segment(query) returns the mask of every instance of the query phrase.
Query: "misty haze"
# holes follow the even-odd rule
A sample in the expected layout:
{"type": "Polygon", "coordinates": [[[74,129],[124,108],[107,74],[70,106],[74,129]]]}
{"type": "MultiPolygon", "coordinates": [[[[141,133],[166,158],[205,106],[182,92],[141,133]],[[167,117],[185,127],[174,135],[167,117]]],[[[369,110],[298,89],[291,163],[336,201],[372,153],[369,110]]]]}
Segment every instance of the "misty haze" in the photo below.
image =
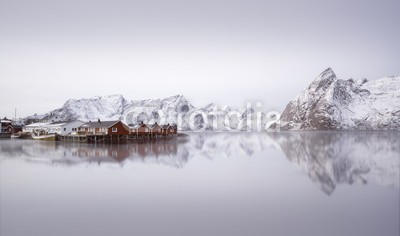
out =
{"type": "Polygon", "coordinates": [[[400,236],[400,4],[399,0],[302,1],[252,0],[184,1],[72,0],[66,1],[36,0],[0,1],[0,236],[179,235],[230,235],[297,235],[400,236]]]}

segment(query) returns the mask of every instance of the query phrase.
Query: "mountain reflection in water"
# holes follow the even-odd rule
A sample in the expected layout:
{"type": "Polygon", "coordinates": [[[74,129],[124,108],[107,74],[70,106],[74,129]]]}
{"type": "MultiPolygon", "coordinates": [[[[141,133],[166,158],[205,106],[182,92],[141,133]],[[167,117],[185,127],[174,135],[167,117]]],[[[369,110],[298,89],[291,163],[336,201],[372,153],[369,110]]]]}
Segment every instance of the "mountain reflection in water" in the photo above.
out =
{"type": "Polygon", "coordinates": [[[325,193],[330,195],[334,190],[338,184],[348,183],[347,184],[359,183],[364,184],[371,182],[386,186],[399,186],[400,158],[400,132],[283,132],[269,134],[274,141],[278,143],[288,160],[295,163],[305,171],[313,182],[317,184],[325,193]]]}
{"type": "Polygon", "coordinates": [[[351,184],[355,183],[364,184],[371,182],[386,186],[399,186],[400,152],[400,132],[290,132],[268,133],[241,133],[191,133],[186,137],[179,137],[175,139],[152,142],[136,142],[120,145],[101,145],[73,143],[40,142],[27,140],[0,140],[0,160],[19,158],[30,162],[72,166],[83,163],[99,165],[107,163],[115,163],[122,166],[129,161],[151,164],[160,164],[182,169],[191,158],[206,158],[210,159],[223,158],[228,158],[232,156],[252,156],[256,153],[261,153],[268,148],[282,150],[288,160],[299,166],[319,188],[328,195],[332,194],[338,184],[351,184]]]}

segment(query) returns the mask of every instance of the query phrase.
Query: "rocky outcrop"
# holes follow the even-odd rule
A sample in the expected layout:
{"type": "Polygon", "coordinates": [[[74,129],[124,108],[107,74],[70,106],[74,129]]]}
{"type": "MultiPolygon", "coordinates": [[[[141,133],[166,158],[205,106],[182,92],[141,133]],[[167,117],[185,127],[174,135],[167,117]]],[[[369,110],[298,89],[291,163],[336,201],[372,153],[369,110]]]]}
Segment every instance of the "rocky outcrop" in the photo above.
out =
{"type": "Polygon", "coordinates": [[[338,79],[330,67],[323,72],[310,84],[308,88],[287,105],[280,118],[280,126],[281,130],[400,130],[400,77],[387,77],[372,81],[363,80],[344,80],[338,79]]]}

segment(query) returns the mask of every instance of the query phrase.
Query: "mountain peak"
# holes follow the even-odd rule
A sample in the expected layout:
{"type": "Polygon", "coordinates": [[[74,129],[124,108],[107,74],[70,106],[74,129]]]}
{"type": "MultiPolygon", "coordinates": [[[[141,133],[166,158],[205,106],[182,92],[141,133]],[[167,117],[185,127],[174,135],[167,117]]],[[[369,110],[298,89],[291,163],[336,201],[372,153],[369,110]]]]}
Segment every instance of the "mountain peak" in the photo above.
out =
{"type": "Polygon", "coordinates": [[[183,102],[187,102],[188,101],[185,96],[184,96],[180,94],[179,94],[177,95],[176,95],[164,98],[163,100],[162,98],[162,101],[171,102],[173,103],[183,101],[183,102]]]}
{"type": "Polygon", "coordinates": [[[118,94],[110,94],[112,95],[99,96],[95,96],[90,98],[90,100],[106,99],[126,99],[122,96],[124,95],[118,94]]]}
{"type": "Polygon", "coordinates": [[[315,79],[305,91],[298,95],[296,99],[290,102],[286,107],[281,116],[281,129],[330,130],[341,130],[345,129],[366,130],[398,130],[400,127],[400,95],[400,80],[385,78],[380,79],[369,82],[367,80],[355,81],[352,79],[347,80],[337,79],[331,68],[328,68],[315,79]]]}
{"type": "Polygon", "coordinates": [[[124,104],[126,103],[126,99],[120,94],[110,94],[112,95],[98,96],[99,95],[88,98],[74,99],[73,98],[69,99],[64,103],[64,107],[72,104],[79,103],[83,103],[92,101],[93,102],[100,100],[105,100],[109,102],[119,102],[124,104]]]}
{"type": "Polygon", "coordinates": [[[176,100],[180,99],[185,98],[184,95],[180,94],[176,94],[178,95],[171,96],[164,99],[169,100],[176,100]]]}
{"type": "Polygon", "coordinates": [[[317,78],[318,79],[328,79],[332,78],[336,79],[336,76],[331,67],[329,67],[323,71],[317,78]]]}
{"type": "Polygon", "coordinates": [[[337,81],[336,75],[335,74],[331,68],[330,67],[325,70],[318,76],[313,81],[308,88],[310,91],[314,91],[325,90],[334,82],[337,81]]]}

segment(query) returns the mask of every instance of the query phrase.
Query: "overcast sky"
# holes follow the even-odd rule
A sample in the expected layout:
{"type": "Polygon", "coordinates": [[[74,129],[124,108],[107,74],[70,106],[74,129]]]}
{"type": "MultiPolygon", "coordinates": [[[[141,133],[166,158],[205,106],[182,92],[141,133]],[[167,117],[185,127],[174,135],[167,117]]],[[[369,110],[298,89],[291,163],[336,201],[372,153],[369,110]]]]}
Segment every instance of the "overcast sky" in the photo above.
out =
{"type": "Polygon", "coordinates": [[[363,78],[374,79],[388,75],[400,75],[400,1],[351,1],[287,1],[223,0],[179,1],[63,0],[0,0],[0,116],[13,116],[16,107],[20,117],[36,113],[44,113],[62,106],[67,99],[90,97],[97,95],[122,94],[128,99],[160,98],[182,93],[198,107],[210,102],[240,107],[247,101],[261,101],[265,110],[281,109],[327,67],[332,67],[339,78],[363,78]]]}

